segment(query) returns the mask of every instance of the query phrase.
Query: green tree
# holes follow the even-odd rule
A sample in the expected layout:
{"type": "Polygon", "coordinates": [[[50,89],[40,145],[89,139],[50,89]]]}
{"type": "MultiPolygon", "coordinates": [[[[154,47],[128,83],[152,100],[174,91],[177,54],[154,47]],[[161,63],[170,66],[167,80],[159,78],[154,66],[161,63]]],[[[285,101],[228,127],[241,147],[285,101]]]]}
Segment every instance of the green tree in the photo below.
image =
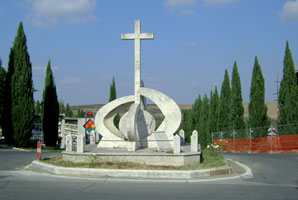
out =
{"type": "Polygon", "coordinates": [[[41,119],[42,123],[42,127],[44,139],[44,142],[46,146],[56,146],[58,139],[58,125],[59,111],[59,107],[56,89],[56,86],[54,80],[53,74],[51,68],[51,64],[49,60],[47,65],[45,81],[43,93],[42,114],[41,119]]]}
{"type": "Polygon", "coordinates": [[[232,103],[231,112],[231,128],[234,130],[240,130],[245,128],[244,115],[243,101],[242,96],[241,85],[240,76],[238,70],[237,64],[235,61],[233,68],[231,84],[231,99],[232,103]]]}
{"type": "Polygon", "coordinates": [[[231,91],[229,77],[228,72],[229,71],[225,70],[224,80],[222,84],[220,96],[219,115],[219,120],[218,127],[219,131],[227,131],[231,130],[231,91]]]}
{"type": "Polygon", "coordinates": [[[211,133],[214,132],[218,132],[219,114],[219,105],[220,105],[218,93],[217,87],[215,87],[215,89],[214,94],[211,90],[210,98],[210,102],[209,117],[209,129],[211,133]]]}
{"type": "MultiPolygon", "coordinates": [[[[298,93],[297,78],[296,78],[294,62],[292,56],[288,41],[287,40],[284,61],[283,78],[282,78],[280,86],[278,104],[279,102],[279,112],[278,125],[294,124],[298,123],[298,93]]],[[[279,128],[279,134],[297,134],[298,130],[293,129],[293,127],[285,127],[287,126],[279,128]]]]}
{"type": "Polygon", "coordinates": [[[84,118],[84,111],[79,108],[78,108],[76,117],[79,118],[84,118]]]}
{"type": "Polygon", "coordinates": [[[113,77],[112,84],[110,84],[110,93],[109,102],[110,102],[116,99],[116,87],[115,80],[113,77]]]}
{"type": "MultiPolygon", "coordinates": [[[[265,103],[265,81],[263,77],[261,67],[258,61],[258,57],[255,57],[255,61],[253,70],[252,77],[250,92],[250,100],[248,108],[249,112],[248,123],[249,128],[266,127],[270,125],[270,120],[267,114],[267,107],[265,103]]],[[[257,129],[259,130],[254,130],[253,135],[255,137],[262,137],[267,135],[267,129],[257,129]]]]}
{"type": "Polygon", "coordinates": [[[186,143],[190,143],[190,140],[193,129],[191,128],[194,126],[193,122],[194,122],[192,114],[192,110],[190,109],[188,110],[184,110],[183,113],[183,121],[181,123],[179,131],[180,129],[184,130],[185,134],[185,141],[186,143]]]}
{"type": "Polygon", "coordinates": [[[195,99],[195,102],[192,107],[190,115],[192,119],[192,121],[189,128],[190,128],[190,134],[192,134],[192,131],[196,130],[199,131],[200,125],[200,120],[202,113],[202,102],[203,104],[201,96],[199,95],[197,99],[195,99]]]}
{"type": "Polygon", "coordinates": [[[41,114],[41,105],[38,99],[35,103],[35,113],[37,114],[41,114]]]}
{"type": "Polygon", "coordinates": [[[74,116],[72,110],[71,111],[68,103],[66,104],[65,113],[65,117],[73,117],[74,116]]]}
{"type": "MultiPolygon", "coordinates": [[[[110,86],[110,95],[109,102],[110,102],[116,99],[117,98],[116,95],[116,87],[115,80],[113,77],[112,84],[110,86]]],[[[114,118],[113,120],[114,124],[117,128],[119,128],[120,116],[118,112],[117,114],[114,118]]]]}
{"type": "Polygon", "coordinates": [[[4,95],[5,91],[5,87],[6,73],[5,69],[2,66],[2,62],[0,58],[0,127],[2,127],[3,126],[2,121],[4,100],[5,94],[4,95]]]}
{"type": "Polygon", "coordinates": [[[9,134],[13,134],[6,139],[11,140],[9,139],[13,138],[13,142],[18,146],[22,147],[28,145],[30,140],[31,135],[31,131],[33,127],[34,119],[34,106],[32,76],[32,70],[30,61],[30,57],[27,50],[26,37],[23,28],[22,22],[20,22],[16,36],[13,45],[10,52],[9,61],[7,81],[9,82],[7,86],[7,92],[10,97],[6,97],[10,100],[10,103],[6,101],[8,107],[8,111],[10,116],[6,116],[8,121],[8,125],[8,129],[5,128],[5,138],[9,134]],[[11,131],[11,133],[7,133],[7,130],[11,131]]]}
{"type": "Polygon", "coordinates": [[[61,114],[65,113],[65,110],[64,103],[65,102],[61,101],[59,103],[59,113],[61,114]]]}
{"type": "Polygon", "coordinates": [[[199,122],[199,127],[198,131],[199,135],[199,142],[202,146],[203,148],[207,146],[207,144],[211,142],[211,140],[209,128],[209,100],[207,96],[206,94],[202,102],[202,109],[199,122]]]}
{"type": "Polygon", "coordinates": [[[2,131],[5,139],[5,143],[7,144],[14,145],[13,131],[12,118],[12,113],[11,90],[11,83],[12,75],[14,72],[14,61],[13,63],[14,57],[14,52],[12,47],[10,50],[9,58],[8,69],[6,75],[5,82],[4,93],[5,97],[3,101],[3,107],[2,126],[2,131]]]}

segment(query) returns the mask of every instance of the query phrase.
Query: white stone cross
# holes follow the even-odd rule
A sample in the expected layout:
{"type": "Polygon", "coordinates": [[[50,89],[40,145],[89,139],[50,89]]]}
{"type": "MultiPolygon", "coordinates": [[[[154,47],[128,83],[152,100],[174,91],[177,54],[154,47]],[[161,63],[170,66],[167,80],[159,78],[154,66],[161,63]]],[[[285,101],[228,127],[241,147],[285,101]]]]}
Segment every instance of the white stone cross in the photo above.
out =
{"type": "Polygon", "coordinates": [[[135,103],[136,103],[140,104],[141,100],[140,98],[140,94],[139,90],[141,86],[141,39],[154,39],[154,37],[153,33],[141,33],[141,24],[140,20],[135,20],[134,25],[135,23],[135,33],[133,33],[121,34],[122,41],[123,40],[134,40],[135,42],[135,103]]]}

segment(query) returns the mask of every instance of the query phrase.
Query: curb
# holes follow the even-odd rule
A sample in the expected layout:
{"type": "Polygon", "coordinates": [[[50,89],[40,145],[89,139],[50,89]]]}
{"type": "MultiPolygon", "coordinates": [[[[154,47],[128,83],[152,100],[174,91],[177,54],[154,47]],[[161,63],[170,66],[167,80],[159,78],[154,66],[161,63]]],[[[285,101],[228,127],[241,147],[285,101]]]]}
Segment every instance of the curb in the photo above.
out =
{"type": "Polygon", "coordinates": [[[81,176],[103,177],[108,178],[106,177],[117,178],[133,178],[156,179],[167,179],[190,180],[203,178],[207,178],[211,176],[220,175],[227,175],[232,174],[232,168],[228,166],[216,168],[197,170],[138,170],[116,169],[102,169],[80,168],[73,168],[61,167],[50,164],[46,164],[39,161],[32,161],[32,168],[42,170],[46,172],[58,175],[81,176]]]}

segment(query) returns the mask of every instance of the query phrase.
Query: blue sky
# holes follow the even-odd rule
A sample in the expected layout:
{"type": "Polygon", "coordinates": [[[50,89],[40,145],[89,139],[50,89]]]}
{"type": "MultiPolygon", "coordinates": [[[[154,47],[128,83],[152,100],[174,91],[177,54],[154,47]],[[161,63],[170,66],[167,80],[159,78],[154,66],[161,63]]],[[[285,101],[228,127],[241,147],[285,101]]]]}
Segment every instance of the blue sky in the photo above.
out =
{"type": "Polygon", "coordinates": [[[134,33],[134,19],[141,19],[142,33],[154,33],[156,39],[142,41],[142,78],[146,86],[160,91],[172,98],[178,103],[193,103],[199,94],[208,94],[216,86],[220,89],[224,76],[225,69],[227,69],[231,78],[233,63],[237,60],[242,86],[243,100],[248,103],[254,57],[257,55],[262,68],[266,86],[266,101],[271,102],[275,100],[276,84],[277,73],[281,79],[283,67],[283,60],[286,42],[289,41],[294,60],[297,67],[298,59],[298,0],[150,0],[21,0],[0,0],[0,54],[4,67],[7,68],[9,52],[14,40],[19,22],[22,21],[27,38],[28,50],[31,58],[34,87],[39,90],[34,96],[36,100],[41,98],[44,85],[45,68],[50,58],[54,75],[59,99],[72,105],[106,103],[109,98],[109,86],[114,76],[116,81],[117,97],[132,95],[134,86],[134,41],[121,40],[121,33],[134,33]]]}

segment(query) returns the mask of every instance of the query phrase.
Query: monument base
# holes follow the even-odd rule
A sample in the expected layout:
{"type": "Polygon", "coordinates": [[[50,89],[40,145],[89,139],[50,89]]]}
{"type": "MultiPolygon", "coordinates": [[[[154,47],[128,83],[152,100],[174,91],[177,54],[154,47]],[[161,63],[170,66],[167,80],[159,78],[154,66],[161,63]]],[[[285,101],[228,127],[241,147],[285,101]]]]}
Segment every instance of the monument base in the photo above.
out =
{"type": "Polygon", "coordinates": [[[155,149],[157,148],[151,148],[141,149],[137,151],[131,152],[126,149],[122,148],[99,148],[97,147],[95,152],[78,153],[76,152],[62,152],[62,158],[66,161],[70,161],[75,163],[108,162],[132,162],[146,165],[161,166],[182,166],[196,164],[200,163],[201,152],[189,152],[190,147],[187,146],[183,148],[188,150],[187,151],[183,151],[179,154],[175,154],[171,151],[160,152],[155,149]]]}

